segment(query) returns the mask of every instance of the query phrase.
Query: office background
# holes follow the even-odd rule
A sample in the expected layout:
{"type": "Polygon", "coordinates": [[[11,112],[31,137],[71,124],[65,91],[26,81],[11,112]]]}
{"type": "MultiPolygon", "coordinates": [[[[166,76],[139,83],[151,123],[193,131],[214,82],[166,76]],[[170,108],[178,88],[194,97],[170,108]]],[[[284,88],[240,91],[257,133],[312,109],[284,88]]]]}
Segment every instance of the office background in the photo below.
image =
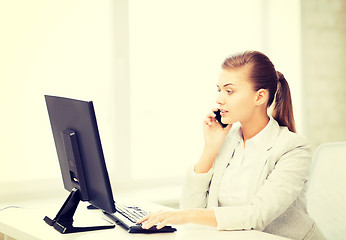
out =
{"type": "Polygon", "coordinates": [[[178,189],[183,180],[187,166],[198,159],[203,142],[202,129],[202,119],[214,104],[216,95],[216,84],[222,60],[232,53],[250,49],[262,51],[270,57],[278,70],[286,76],[291,88],[298,131],[309,138],[314,149],[321,143],[333,141],[346,141],[346,123],[345,28],[346,4],[344,0],[248,0],[244,1],[222,0],[213,1],[181,0],[139,0],[69,1],[15,0],[0,2],[0,104],[1,108],[0,129],[0,199],[6,201],[47,196],[61,196],[64,191],[43,95],[48,94],[94,101],[95,109],[106,161],[114,192],[142,188],[156,188],[157,197],[171,191],[178,199],[177,192],[169,189],[178,189]]]}

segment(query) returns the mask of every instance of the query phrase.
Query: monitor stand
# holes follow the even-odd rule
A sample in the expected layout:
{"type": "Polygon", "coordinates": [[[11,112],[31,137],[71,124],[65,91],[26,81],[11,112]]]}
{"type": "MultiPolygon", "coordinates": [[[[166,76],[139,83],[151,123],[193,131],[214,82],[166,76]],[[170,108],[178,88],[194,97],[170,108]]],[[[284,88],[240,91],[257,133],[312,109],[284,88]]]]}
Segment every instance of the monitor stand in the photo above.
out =
{"type": "Polygon", "coordinates": [[[79,203],[81,200],[80,194],[78,189],[74,188],[59,211],[56,216],[53,220],[45,215],[44,221],[49,225],[52,226],[58,231],[63,234],[68,233],[82,232],[106,229],[114,228],[116,226],[114,225],[97,226],[83,227],[74,227],[73,224],[73,217],[77,208],[79,203]]]}

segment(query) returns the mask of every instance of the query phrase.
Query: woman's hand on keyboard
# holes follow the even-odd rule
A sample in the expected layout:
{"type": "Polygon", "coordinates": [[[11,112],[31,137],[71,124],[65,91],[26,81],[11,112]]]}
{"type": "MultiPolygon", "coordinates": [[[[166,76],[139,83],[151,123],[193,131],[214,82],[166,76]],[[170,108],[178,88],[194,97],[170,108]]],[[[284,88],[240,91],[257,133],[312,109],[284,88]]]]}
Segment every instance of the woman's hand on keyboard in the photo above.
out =
{"type": "Polygon", "coordinates": [[[174,210],[170,211],[162,211],[151,213],[147,215],[136,223],[141,224],[142,224],[142,228],[147,229],[148,229],[156,225],[156,229],[160,229],[167,225],[178,225],[186,223],[186,210],[174,210]]]}
{"type": "Polygon", "coordinates": [[[143,229],[148,229],[156,225],[156,229],[160,229],[167,225],[179,225],[189,223],[193,223],[211,226],[216,226],[216,219],[215,215],[214,210],[210,209],[189,209],[185,210],[162,211],[151,213],[147,215],[136,223],[141,224],[143,229]]]}

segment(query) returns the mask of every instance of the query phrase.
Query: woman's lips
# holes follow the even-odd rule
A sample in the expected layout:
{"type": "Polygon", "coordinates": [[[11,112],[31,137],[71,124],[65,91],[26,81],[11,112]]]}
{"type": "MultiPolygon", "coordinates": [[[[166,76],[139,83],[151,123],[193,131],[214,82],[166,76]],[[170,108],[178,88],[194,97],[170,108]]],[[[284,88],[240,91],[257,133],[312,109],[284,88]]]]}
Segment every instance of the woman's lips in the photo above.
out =
{"type": "Polygon", "coordinates": [[[228,113],[228,111],[221,109],[220,108],[220,112],[221,116],[223,116],[228,113]]]}

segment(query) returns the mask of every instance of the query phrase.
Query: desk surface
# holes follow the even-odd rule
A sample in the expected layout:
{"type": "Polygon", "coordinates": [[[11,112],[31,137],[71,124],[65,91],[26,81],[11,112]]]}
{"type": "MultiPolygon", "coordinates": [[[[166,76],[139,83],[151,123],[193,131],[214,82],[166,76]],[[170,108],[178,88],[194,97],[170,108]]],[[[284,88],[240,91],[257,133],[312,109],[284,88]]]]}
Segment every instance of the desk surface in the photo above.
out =
{"type": "MultiPolygon", "coordinates": [[[[58,206],[44,206],[44,204],[37,207],[31,206],[25,206],[22,208],[8,208],[0,211],[0,233],[18,240],[37,240],[41,239],[68,240],[72,239],[77,240],[81,239],[85,240],[92,239],[147,239],[153,240],[157,239],[178,240],[192,240],[196,239],[200,240],[207,239],[240,239],[244,240],[248,239],[275,240],[285,239],[285,238],[256,231],[219,231],[214,228],[207,227],[190,224],[189,225],[175,226],[178,230],[173,233],[147,234],[130,234],[121,227],[117,225],[114,229],[68,234],[61,234],[43,221],[44,216],[48,216],[54,218],[60,207],[58,206]]],[[[75,226],[83,226],[83,221],[86,226],[107,224],[105,216],[98,210],[88,210],[81,204],[76,211],[75,226]]],[[[150,210],[156,210],[162,207],[156,205],[147,203],[143,208],[150,210]]],[[[1,209],[6,206],[0,206],[1,209]]]]}

